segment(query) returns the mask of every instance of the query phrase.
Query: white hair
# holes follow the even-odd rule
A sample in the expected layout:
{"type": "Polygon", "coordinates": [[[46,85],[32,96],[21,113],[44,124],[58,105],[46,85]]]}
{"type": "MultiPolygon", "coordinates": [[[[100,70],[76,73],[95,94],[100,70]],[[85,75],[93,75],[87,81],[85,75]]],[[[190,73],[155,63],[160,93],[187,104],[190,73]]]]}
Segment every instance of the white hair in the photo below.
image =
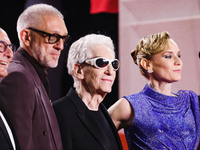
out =
{"type": "Polygon", "coordinates": [[[41,23],[42,25],[42,17],[45,16],[49,15],[53,16],[57,16],[63,19],[65,19],[64,18],[60,11],[59,11],[54,7],[50,5],[40,3],[42,4],[35,4],[30,6],[22,12],[17,21],[17,29],[18,37],[21,44],[20,32],[25,29],[29,27],[37,28],[41,23]]]}
{"type": "Polygon", "coordinates": [[[110,37],[104,35],[96,34],[90,34],[83,37],[82,37],[76,41],[72,44],[69,50],[68,57],[67,66],[69,75],[70,74],[73,78],[75,83],[75,78],[73,77],[74,69],[74,64],[79,63],[81,64],[82,63],[87,59],[92,57],[92,52],[91,50],[93,46],[99,45],[103,45],[107,46],[109,51],[115,56],[114,46],[113,42],[110,37]]]}

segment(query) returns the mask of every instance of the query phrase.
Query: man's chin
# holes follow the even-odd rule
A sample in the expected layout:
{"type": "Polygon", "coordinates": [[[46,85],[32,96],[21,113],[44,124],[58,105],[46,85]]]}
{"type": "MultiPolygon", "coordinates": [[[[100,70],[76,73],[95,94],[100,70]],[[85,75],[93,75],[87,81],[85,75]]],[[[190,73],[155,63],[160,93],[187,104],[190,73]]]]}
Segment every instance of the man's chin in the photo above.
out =
{"type": "Polygon", "coordinates": [[[2,78],[8,75],[8,72],[6,71],[1,71],[0,69],[0,78],[2,78]]]}
{"type": "Polygon", "coordinates": [[[44,64],[43,66],[47,68],[56,68],[58,65],[58,61],[53,61],[55,62],[49,62],[44,64]]]}

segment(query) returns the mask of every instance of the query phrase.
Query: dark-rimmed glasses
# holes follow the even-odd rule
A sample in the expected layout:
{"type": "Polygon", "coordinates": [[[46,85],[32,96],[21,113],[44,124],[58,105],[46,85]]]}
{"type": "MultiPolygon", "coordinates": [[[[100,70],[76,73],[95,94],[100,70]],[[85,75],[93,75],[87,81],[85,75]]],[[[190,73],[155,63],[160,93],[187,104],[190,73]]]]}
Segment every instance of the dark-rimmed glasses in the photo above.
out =
{"type": "Polygon", "coordinates": [[[95,57],[97,58],[93,58],[85,60],[85,61],[83,62],[91,65],[97,68],[103,68],[110,64],[112,64],[113,69],[116,71],[119,69],[119,63],[118,59],[114,59],[110,60],[105,58],[99,57],[95,57]]]}
{"type": "Polygon", "coordinates": [[[29,27],[28,29],[29,29],[40,34],[43,38],[44,37],[46,43],[51,44],[55,44],[56,43],[62,38],[65,45],[69,43],[70,39],[70,35],[62,36],[58,34],[54,33],[56,34],[51,34],[44,31],[41,31],[41,30],[29,27]]]}
{"type": "Polygon", "coordinates": [[[15,45],[11,44],[8,44],[4,41],[0,41],[0,53],[4,53],[7,49],[8,48],[14,52],[15,52],[16,48],[15,45]]]}

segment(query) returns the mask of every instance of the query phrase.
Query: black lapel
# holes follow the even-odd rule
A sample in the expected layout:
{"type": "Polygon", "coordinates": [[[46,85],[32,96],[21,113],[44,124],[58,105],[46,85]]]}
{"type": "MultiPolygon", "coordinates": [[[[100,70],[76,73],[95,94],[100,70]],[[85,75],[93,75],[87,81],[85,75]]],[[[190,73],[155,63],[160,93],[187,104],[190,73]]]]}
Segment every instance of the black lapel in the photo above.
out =
{"type": "Polygon", "coordinates": [[[103,104],[100,104],[100,109],[101,109],[103,113],[106,118],[106,119],[111,127],[112,131],[117,142],[118,146],[120,150],[123,150],[121,141],[117,130],[108,112],[106,108],[103,104]]]}

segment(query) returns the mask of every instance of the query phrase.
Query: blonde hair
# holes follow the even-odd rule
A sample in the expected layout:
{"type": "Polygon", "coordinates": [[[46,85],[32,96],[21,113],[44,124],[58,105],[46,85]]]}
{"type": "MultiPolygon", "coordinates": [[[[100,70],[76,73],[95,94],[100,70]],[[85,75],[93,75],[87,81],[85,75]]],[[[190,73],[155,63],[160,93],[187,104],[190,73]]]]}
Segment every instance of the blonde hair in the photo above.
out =
{"type": "Polygon", "coordinates": [[[142,67],[140,61],[144,58],[148,60],[151,60],[153,56],[154,55],[159,53],[163,51],[169,47],[169,43],[170,35],[168,32],[164,31],[158,33],[146,36],[141,39],[137,45],[136,49],[131,52],[131,55],[135,64],[138,65],[140,70],[141,74],[147,78],[149,78],[149,76],[146,70],[142,67]]]}

